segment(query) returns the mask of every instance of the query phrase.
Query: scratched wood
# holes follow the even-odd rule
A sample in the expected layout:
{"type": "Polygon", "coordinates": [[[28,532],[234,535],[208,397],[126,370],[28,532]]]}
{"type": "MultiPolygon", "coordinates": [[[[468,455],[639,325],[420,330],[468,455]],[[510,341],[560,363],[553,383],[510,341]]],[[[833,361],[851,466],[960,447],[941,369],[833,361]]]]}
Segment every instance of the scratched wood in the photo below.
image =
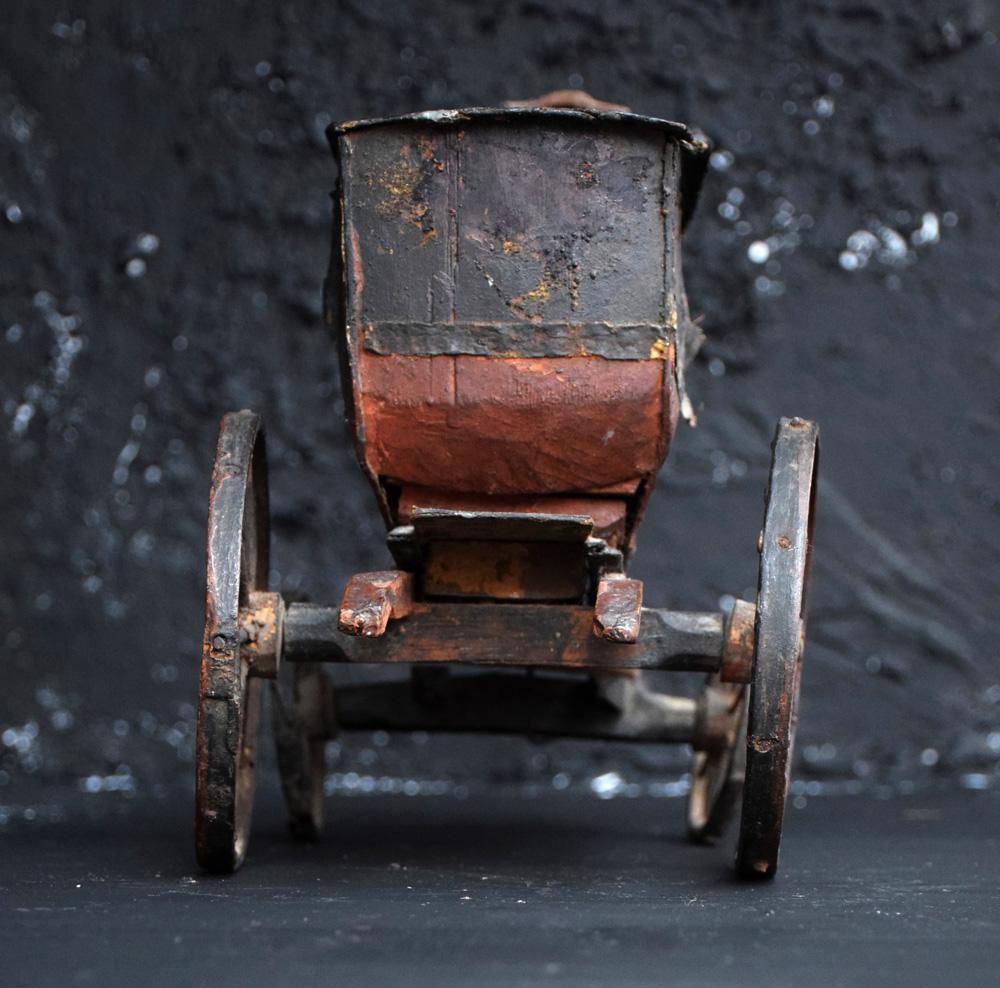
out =
{"type": "Polygon", "coordinates": [[[796,724],[806,620],[807,587],[812,546],[818,443],[817,425],[802,419],[780,419],[772,447],[772,459],[762,539],[753,668],[750,691],[746,745],[746,771],[736,867],[742,878],[771,879],[776,872],[796,724]]]}
{"type": "Polygon", "coordinates": [[[284,656],[287,661],[319,661],[365,663],[459,663],[483,665],[605,669],[644,668],[713,671],[719,667],[724,639],[721,614],[643,609],[638,640],[633,645],[608,642],[592,634],[593,608],[585,606],[529,604],[447,603],[416,603],[409,617],[389,624],[383,637],[372,639],[354,638],[338,631],[338,608],[302,603],[288,606],[284,632],[284,656]]]}

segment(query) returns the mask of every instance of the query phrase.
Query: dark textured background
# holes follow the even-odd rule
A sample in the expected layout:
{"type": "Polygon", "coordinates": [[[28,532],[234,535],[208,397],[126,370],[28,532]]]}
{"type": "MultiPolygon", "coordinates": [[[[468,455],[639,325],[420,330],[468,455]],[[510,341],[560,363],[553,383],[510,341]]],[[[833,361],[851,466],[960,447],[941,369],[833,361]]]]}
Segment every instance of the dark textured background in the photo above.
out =
{"type": "MultiPolygon", "coordinates": [[[[329,194],[335,178],[322,130],[333,119],[492,103],[568,85],[702,127],[718,148],[685,249],[689,294],[709,339],[690,382],[701,423],[680,432],[642,531],[635,566],[651,604],[713,609],[722,594],[752,594],[770,434],[780,413],[815,417],[823,426],[822,482],[801,732],[799,798],[837,788],[892,791],[950,777],[973,789],[995,784],[1000,740],[997,604],[1000,597],[1000,343],[996,323],[1000,122],[1000,17],[991,3],[628,3],[420,3],[77,3],[6,0],[0,13],[0,400],[2,404],[0,668],[0,820],[60,815],[68,790],[170,795],[190,782],[203,581],[203,523],[216,424],[224,410],[249,406],[265,414],[271,452],[275,587],[333,601],[350,573],[384,561],[380,521],[348,447],[333,346],[320,320],[320,286],[329,247],[329,194]],[[747,247],[767,241],[768,263],[752,263],[747,247]]],[[[485,783],[586,786],[601,773],[605,795],[629,784],[669,795],[684,765],[660,750],[374,736],[333,747],[331,790],[359,785],[351,770],[394,787],[406,778],[430,792],[485,783]]]]}

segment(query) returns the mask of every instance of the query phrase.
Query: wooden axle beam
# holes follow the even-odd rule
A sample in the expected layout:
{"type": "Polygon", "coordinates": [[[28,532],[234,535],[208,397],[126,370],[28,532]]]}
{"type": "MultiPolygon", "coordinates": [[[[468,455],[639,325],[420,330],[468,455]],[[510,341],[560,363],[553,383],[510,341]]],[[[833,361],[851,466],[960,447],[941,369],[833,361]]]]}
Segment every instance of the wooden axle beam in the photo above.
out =
{"type": "Polygon", "coordinates": [[[470,603],[415,603],[406,619],[390,622],[383,635],[373,638],[352,636],[339,630],[339,607],[302,603],[291,603],[285,610],[283,634],[283,660],[288,661],[351,663],[437,663],[600,670],[649,669],[714,672],[721,666],[725,637],[725,617],[720,613],[688,612],[643,608],[637,641],[633,644],[606,641],[593,634],[594,608],[585,606],[470,603]]]}

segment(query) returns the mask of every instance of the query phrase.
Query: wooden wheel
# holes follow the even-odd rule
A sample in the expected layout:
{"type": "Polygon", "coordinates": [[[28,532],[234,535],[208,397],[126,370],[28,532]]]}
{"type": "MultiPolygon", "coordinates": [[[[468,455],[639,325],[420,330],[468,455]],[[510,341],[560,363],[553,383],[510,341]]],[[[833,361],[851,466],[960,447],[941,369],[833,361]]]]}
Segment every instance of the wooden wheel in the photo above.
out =
{"type": "Polygon", "coordinates": [[[804,642],[808,577],[811,557],[819,431],[815,425],[802,419],[780,419],[772,448],[772,461],[762,537],[753,667],[748,712],[745,784],[736,862],[737,874],[746,879],[770,879],[775,875],[790,770],[800,684],[801,662],[804,642]]]}
{"type": "Polygon", "coordinates": [[[240,653],[239,610],[251,592],[265,589],[268,569],[268,506],[264,438],[259,416],[246,410],[226,415],[221,423],[210,493],[208,526],[206,619],[199,693],[196,768],[196,848],[199,865],[211,872],[228,873],[237,869],[244,859],[249,833],[255,778],[255,756],[262,695],[262,679],[251,677],[246,656],[240,653]]]}
{"type": "Polygon", "coordinates": [[[319,837],[323,822],[325,766],[325,741],[334,733],[326,724],[332,705],[327,677],[317,663],[284,663],[272,688],[271,699],[272,718],[282,790],[289,813],[289,828],[293,836],[302,840],[314,840],[319,837]]]}
{"type": "Polygon", "coordinates": [[[714,717],[719,721],[721,743],[710,751],[695,751],[687,807],[689,839],[697,843],[713,843],[723,834],[738,804],[743,789],[746,755],[743,739],[746,730],[748,693],[742,685],[722,683],[717,674],[712,674],[704,687],[703,704],[715,709],[714,717]]]}

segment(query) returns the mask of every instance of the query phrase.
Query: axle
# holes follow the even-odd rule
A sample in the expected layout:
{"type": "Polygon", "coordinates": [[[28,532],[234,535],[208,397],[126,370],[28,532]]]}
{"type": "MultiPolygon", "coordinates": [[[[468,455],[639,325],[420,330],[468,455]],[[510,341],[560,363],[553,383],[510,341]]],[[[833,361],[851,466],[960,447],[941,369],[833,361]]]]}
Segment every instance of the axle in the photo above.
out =
{"type": "Polygon", "coordinates": [[[723,614],[643,609],[640,635],[634,646],[604,641],[592,633],[594,608],[556,605],[439,603],[414,605],[406,619],[392,622],[381,637],[357,637],[338,630],[339,607],[297,603],[289,606],[285,615],[283,659],[290,661],[371,663],[459,663],[501,666],[540,666],[599,670],[660,669],[713,672],[720,668],[724,638],[723,614]]]}
{"type": "Polygon", "coordinates": [[[631,644],[609,641],[593,634],[593,608],[567,605],[475,603],[414,603],[403,619],[391,621],[381,635],[370,637],[344,633],[339,607],[304,603],[285,605],[279,593],[254,593],[240,614],[240,634],[253,674],[273,679],[281,662],[447,664],[530,667],[599,671],[652,670],[719,672],[724,682],[748,682],[750,678],[755,608],[740,600],[729,614],[642,608],[638,639],[631,644]]]}
{"type": "Polygon", "coordinates": [[[319,717],[311,730],[320,737],[339,729],[395,729],[518,733],[612,740],[688,742],[699,750],[712,750],[725,743],[734,711],[731,688],[707,687],[697,700],[654,692],[628,673],[642,669],[717,673],[724,682],[747,682],[752,667],[754,607],[740,600],[729,614],[642,608],[638,639],[631,644],[609,641],[593,633],[593,608],[566,605],[415,603],[377,635],[357,635],[343,630],[342,608],[304,603],[285,604],[279,593],[252,593],[240,616],[240,639],[252,676],[275,678],[281,663],[381,663],[414,665],[411,681],[339,685],[327,699],[311,705],[319,717]],[[494,666],[493,673],[449,673],[448,666],[494,666]],[[538,670],[530,677],[512,675],[502,667],[538,670]],[[559,675],[568,671],[589,671],[592,678],[559,675]]]}

